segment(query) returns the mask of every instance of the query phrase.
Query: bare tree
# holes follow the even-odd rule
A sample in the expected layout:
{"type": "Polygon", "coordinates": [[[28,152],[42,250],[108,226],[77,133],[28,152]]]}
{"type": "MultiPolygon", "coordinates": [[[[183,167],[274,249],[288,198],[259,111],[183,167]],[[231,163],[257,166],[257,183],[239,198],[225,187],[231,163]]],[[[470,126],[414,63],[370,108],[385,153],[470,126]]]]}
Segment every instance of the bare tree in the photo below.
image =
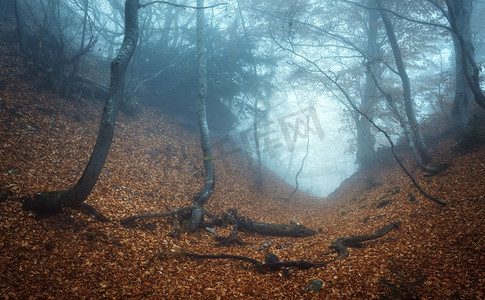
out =
{"type": "MultiPolygon", "coordinates": [[[[254,112],[253,123],[253,134],[255,146],[255,150],[257,158],[257,180],[256,185],[258,189],[261,189],[263,184],[262,175],[262,161],[258,129],[258,125],[260,121],[260,113],[258,108],[259,102],[260,97],[256,96],[254,100],[253,107],[254,112]]],[[[242,26],[245,39],[248,45],[250,44],[249,38],[243,13],[240,2],[241,1],[237,0],[237,5],[238,9],[239,17],[241,21],[241,26],[242,26]]],[[[254,76],[257,78],[258,74],[255,62],[251,58],[251,68],[254,76]]]]}
{"type": "Polygon", "coordinates": [[[81,60],[93,47],[97,41],[92,31],[91,23],[88,17],[88,8],[90,4],[88,0],[80,0],[67,3],[51,0],[43,0],[34,2],[22,0],[15,0],[15,14],[17,22],[17,32],[22,50],[34,67],[48,74],[51,87],[56,93],[63,97],[68,97],[71,92],[73,83],[78,73],[78,68],[81,60]]]}
{"type": "Polygon", "coordinates": [[[468,129],[470,114],[470,110],[472,106],[472,99],[474,99],[478,105],[485,109],[485,98],[480,86],[479,77],[479,68],[475,61],[475,52],[471,27],[471,16],[473,12],[473,5],[471,0],[455,1],[445,0],[448,9],[448,13],[442,10],[448,18],[451,27],[455,54],[455,94],[452,111],[453,122],[456,134],[456,139],[459,144],[463,143],[464,132],[468,129]]]}
{"type": "MultiPolygon", "coordinates": [[[[201,224],[203,215],[203,205],[210,199],[215,187],[215,173],[212,150],[210,139],[210,134],[207,119],[206,106],[207,84],[207,65],[205,39],[205,26],[204,9],[197,9],[197,53],[199,72],[198,71],[199,87],[197,104],[198,118],[205,173],[205,179],[203,188],[193,196],[193,206],[191,219],[187,222],[186,227],[188,230],[193,231],[201,224]]],[[[204,8],[204,0],[197,0],[197,7],[204,8]]]]}
{"type": "Polygon", "coordinates": [[[138,42],[138,10],[139,0],[126,0],[125,7],[125,32],[123,42],[118,54],[111,63],[111,77],[108,96],[104,106],[96,142],[90,158],[79,180],[73,187],[68,190],[43,192],[24,202],[24,209],[34,211],[39,213],[52,212],[58,212],[64,207],[69,207],[78,208],[84,206],[83,203],[87,198],[96,183],[108,155],[114,133],[115,122],[121,99],[124,95],[125,77],[127,67],[132,57],[138,42]]]}
{"type": "Polygon", "coordinates": [[[413,134],[408,136],[411,137],[415,140],[409,142],[415,145],[418,156],[415,157],[423,163],[421,164],[426,164],[431,161],[431,156],[427,150],[422,131],[416,117],[412,97],[410,80],[405,67],[400,47],[399,47],[392,23],[381,0],[374,0],[379,10],[380,15],[385,27],[390,44],[392,49],[397,70],[402,83],[404,103],[406,114],[412,133],[413,134]]]}
{"type": "MultiPolygon", "coordinates": [[[[357,148],[356,159],[359,166],[359,170],[365,170],[374,164],[376,160],[374,148],[375,142],[375,138],[371,130],[371,125],[363,115],[358,114],[356,118],[357,140],[357,148]]],[[[372,73],[379,77],[377,68],[379,63],[377,58],[380,54],[380,48],[377,43],[378,23],[379,13],[375,10],[368,10],[367,15],[367,58],[369,67],[372,73]]],[[[361,98],[360,110],[370,118],[373,118],[375,114],[375,106],[378,98],[377,89],[368,71],[366,72],[365,79],[365,85],[363,89],[363,94],[361,98]]],[[[369,7],[375,6],[374,0],[366,0],[369,7]]]]}

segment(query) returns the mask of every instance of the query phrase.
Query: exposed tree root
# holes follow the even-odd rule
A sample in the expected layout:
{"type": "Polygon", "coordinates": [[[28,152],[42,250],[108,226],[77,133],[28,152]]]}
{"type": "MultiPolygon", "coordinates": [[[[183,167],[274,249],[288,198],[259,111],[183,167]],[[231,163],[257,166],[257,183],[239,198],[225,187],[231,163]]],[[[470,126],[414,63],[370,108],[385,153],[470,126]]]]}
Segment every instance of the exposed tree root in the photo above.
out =
{"type": "Polygon", "coordinates": [[[240,246],[244,246],[252,243],[244,242],[237,234],[237,233],[236,229],[230,233],[228,237],[219,237],[219,236],[215,238],[218,243],[214,246],[217,247],[221,247],[230,245],[235,244],[240,246]]]}
{"type": "Polygon", "coordinates": [[[278,258],[273,254],[269,254],[265,256],[267,262],[263,263],[255,259],[243,256],[222,254],[218,255],[203,255],[191,253],[183,253],[188,257],[198,259],[229,259],[245,261],[253,264],[258,272],[265,273],[263,272],[278,270],[282,268],[288,268],[290,267],[298,269],[308,269],[313,267],[322,266],[326,265],[326,262],[319,262],[297,261],[288,261],[280,262],[278,258]]]}
{"type": "Polygon", "coordinates": [[[77,208],[81,211],[86,214],[88,214],[98,221],[103,222],[109,222],[110,220],[103,215],[103,214],[99,212],[93,207],[87,204],[83,203],[77,208]]]}
{"type": "Polygon", "coordinates": [[[383,236],[392,230],[400,227],[402,221],[397,221],[387,225],[383,227],[373,234],[357,236],[345,237],[340,237],[333,241],[330,247],[332,249],[334,249],[339,253],[335,260],[338,260],[347,257],[349,253],[347,247],[363,247],[362,242],[370,240],[377,239],[383,236]]]}
{"type": "MultiPolygon", "coordinates": [[[[182,253],[190,258],[203,259],[231,259],[245,261],[253,264],[256,268],[258,272],[272,271],[290,267],[298,269],[308,269],[313,267],[324,266],[329,262],[290,261],[280,262],[277,256],[271,253],[266,255],[265,260],[265,264],[255,259],[243,256],[223,254],[213,255],[203,255],[192,253],[182,253]]],[[[383,236],[393,229],[400,227],[402,221],[396,221],[385,226],[378,230],[376,233],[367,235],[337,238],[329,248],[336,249],[328,254],[336,252],[340,254],[334,259],[337,260],[347,257],[349,253],[347,247],[363,247],[362,242],[379,238],[383,236]]],[[[232,236],[236,236],[235,229],[226,240],[230,241],[232,236]]]]}
{"type": "Polygon", "coordinates": [[[135,220],[147,218],[162,217],[172,216],[177,214],[181,215],[190,214],[193,208],[189,207],[182,207],[177,209],[166,212],[161,212],[145,214],[139,214],[124,218],[120,220],[121,224],[126,227],[129,227],[135,220]]]}
{"type": "MultiPolygon", "coordinates": [[[[220,216],[215,216],[206,211],[202,212],[211,218],[213,222],[202,224],[205,226],[222,226],[226,224],[237,225],[237,230],[245,232],[251,232],[263,235],[267,235],[293,237],[302,237],[313,236],[319,232],[298,224],[275,224],[255,222],[249,218],[238,215],[237,209],[230,209],[220,216]]],[[[139,214],[121,219],[121,224],[124,226],[130,226],[135,220],[144,218],[163,217],[178,215],[182,219],[188,220],[192,211],[192,207],[182,207],[177,209],[166,212],[162,212],[145,214],[139,214]]]]}
{"type": "Polygon", "coordinates": [[[23,197],[21,200],[24,210],[34,212],[37,216],[41,218],[50,216],[62,213],[62,209],[65,207],[68,207],[72,209],[78,210],[85,214],[92,216],[96,220],[102,222],[107,222],[110,220],[107,218],[93,207],[87,204],[83,203],[79,205],[74,206],[69,204],[65,196],[66,191],[50,191],[48,192],[39,193],[31,197],[23,197]]]}
{"type": "Polygon", "coordinates": [[[249,218],[243,216],[239,216],[237,209],[229,209],[223,214],[222,219],[232,224],[237,225],[237,230],[245,232],[251,232],[263,235],[283,236],[290,237],[303,237],[312,236],[318,233],[317,231],[313,230],[301,225],[297,224],[275,224],[255,222],[249,218]]]}

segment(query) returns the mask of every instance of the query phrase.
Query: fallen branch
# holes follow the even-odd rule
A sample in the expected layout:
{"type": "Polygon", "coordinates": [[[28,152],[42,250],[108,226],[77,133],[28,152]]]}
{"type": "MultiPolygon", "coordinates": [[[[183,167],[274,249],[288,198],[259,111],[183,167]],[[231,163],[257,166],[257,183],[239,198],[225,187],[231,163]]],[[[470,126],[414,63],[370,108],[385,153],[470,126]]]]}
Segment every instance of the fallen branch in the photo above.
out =
{"type": "Polygon", "coordinates": [[[397,221],[387,225],[383,227],[373,234],[357,236],[345,237],[340,237],[333,241],[330,247],[332,249],[334,249],[339,253],[335,260],[338,260],[346,257],[349,253],[347,247],[363,247],[362,242],[370,240],[377,239],[383,236],[393,229],[399,228],[402,222],[401,221],[397,221]]]}
{"type": "MultiPolygon", "coordinates": [[[[410,179],[414,185],[424,196],[442,206],[446,206],[448,203],[440,200],[437,198],[432,196],[425,191],[418,183],[405,167],[399,159],[395,151],[394,143],[388,134],[368,116],[357,107],[352,100],[349,95],[343,87],[337,82],[336,78],[332,78],[329,74],[322,69],[313,61],[312,61],[303,55],[299,54],[293,49],[289,49],[283,46],[272,36],[273,40],[280,48],[293,54],[306,61],[312,65],[331,82],[336,86],[348,101],[351,107],[357,112],[370,122],[373,127],[377,129],[377,131],[383,133],[386,138],[389,142],[391,146],[392,153],[401,168],[410,179]]],[[[425,167],[426,171],[433,173],[433,174],[439,172],[440,170],[433,168],[425,167]]],[[[363,54],[365,53],[357,49],[359,48],[347,41],[343,41],[349,44],[363,54]]],[[[379,88],[378,82],[373,78],[377,88],[379,88]]],[[[420,165],[422,167],[424,166],[421,162],[420,165]]],[[[383,95],[391,95],[388,93],[383,95]]],[[[369,73],[373,76],[372,72],[369,73]]],[[[391,98],[386,97],[387,99],[391,98]]]]}
{"type": "Polygon", "coordinates": [[[181,4],[177,4],[166,1],[153,1],[151,2],[146,3],[142,4],[139,4],[139,8],[143,8],[154,4],[164,4],[173,6],[177,7],[193,9],[205,9],[214,8],[218,6],[225,5],[229,4],[227,3],[220,3],[208,6],[201,6],[203,7],[185,5],[181,4]]]}
{"type": "Polygon", "coordinates": [[[319,262],[297,261],[288,261],[280,262],[278,258],[273,254],[268,254],[265,258],[267,262],[263,263],[255,259],[243,256],[235,255],[222,254],[216,255],[203,255],[192,253],[184,253],[184,255],[191,258],[200,259],[228,259],[239,260],[251,263],[255,266],[257,271],[261,273],[272,270],[278,270],[285,267],[291,267],[299,269],[308,269],[314,267],[323,266],[327,264],[326,262],[319,262]]]}
{"type": "Polygon", "coordinates": [[[148,218],[161,217],[165,217],[180,214],[187,214],[191,212],[193,208],[189,207],[182,207],[180,208],[166,212],[161,212],[145,214],[139,214],[124,218],[120,220],[121,224],[126,227],[136,220],[141,219],[148,218]]]}
{"type": "Polygon", "coordinates": [[[259,233],[257,234],[264,235],[282,236],[289,237],[303,237],[312,236],[318,233],[317,232],[304,226],[295,224],[289,224],[291,225],[283,224],[274,224],[253,222],[239,228],[241,231],[259,233]]]}

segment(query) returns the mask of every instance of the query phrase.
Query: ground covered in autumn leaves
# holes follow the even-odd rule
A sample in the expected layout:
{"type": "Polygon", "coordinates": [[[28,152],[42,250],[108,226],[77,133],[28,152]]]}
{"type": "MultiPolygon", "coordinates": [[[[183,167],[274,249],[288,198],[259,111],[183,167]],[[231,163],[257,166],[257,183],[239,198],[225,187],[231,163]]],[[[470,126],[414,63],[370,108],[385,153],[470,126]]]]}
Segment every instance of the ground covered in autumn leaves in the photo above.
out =
{"type": "MultiPolygon", "coordinates": [[[[414,166],[413,162],[403,154],[405,163],[427,191],[450,205],[441,207],[420,195],[399,168],[379,166],[367,173],[355,175],[328,199],[317,199],[299,193],[287,204],[283,200],[293,189],[269,173],[265,174],[263,190],[258,192],[254,184],[256,178],[245,157],[224,157],[216,150],[217,186],[206,208],[213,213],[221,213],[230,208],[237,208],[240,214],[261,222],[280,223],[298,222],[312,229],[322,229],[315,237],[300,238],[269,237],[240,233],[240,237],[251,245],[215,248],[214,234],[209,232],[183,233],[180,239],[170,237],[172,223],[170,217],[138,221],[133,229],[120,226],[119,219],[138,213],[166,211],[191,204],[192,195],[203,185],[203,169],[198,135],[173,125],[172,118],[160,109],[146,107],[138,118],[131,118],[121,114],[118,119],[113,146],[99,181],[87,202],[113,221],[101,223],[75,210],[65,209],[62,214],[42,219],[22,210],[22,205],[16,198],[48,190],[66,189],[76,182],[86,164],[95,140],[103,101],[77,96],[70,100],[60,99],[45,89],[40,74],[30,74],[19,54],[19,49],[4,41],[9,33],[3,33],[0,55],[0,201],[0,294],[6,299],[154,298],[189,299],[248,298],[271,299],[327,298],[434,299],[483,299],[485,288],[485,147],[465,154],[453,153],[453,142],[449,137],[435,143],[437,163],[446,162],[450,167],[439,175],[425,178],[414,166]],[[273,253],[281,260],[326,261],[327,265],[306,270],[272,271],[261,275],[247,262],[228,260],[196,260],[183,256],[184,252],[203,254],[231,254],[248,256],[263,261],[266,254],[273,253]],[[347,258],[334,262],[335,254],[328,254],[331,242],[338,237],[373,233],[384,225],[398,220],[402,221],[401,227],[376,240],[365,242],[365,248],[352,248],[347,258]],[[324,285],[320,292],[302,292],[313,278],[322,278],[324,285]]],[[[216,228],[217,234],[227,236],[232,228],[216,228]]]]}

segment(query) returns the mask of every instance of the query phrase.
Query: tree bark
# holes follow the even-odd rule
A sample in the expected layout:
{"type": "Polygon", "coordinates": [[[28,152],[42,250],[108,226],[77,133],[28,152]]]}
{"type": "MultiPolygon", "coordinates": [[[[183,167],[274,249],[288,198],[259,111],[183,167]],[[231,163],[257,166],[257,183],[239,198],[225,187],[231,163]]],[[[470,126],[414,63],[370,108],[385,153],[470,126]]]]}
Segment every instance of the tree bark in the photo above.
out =
{"type": "Polygon", "coordinates": [[[115,122],[120,102],[124,94],[125,76],[126,70],[135,50],[138,40],[138,8],[139,0],[126,0],[125,9],[125,33],[122,45],[117,55],[111,64],[111,77],[109,90],[109,94],[104,106],[97,139],[89,161],[84,170],[79,180],[73,187],[66,191],[45,192],[37,195],[33,200],[24,202],[24,209],[31,210],[38,212],[55,211],[65,206],[77,208],[85,201],[95,185],[108,155],[114,133],[115,122]]]}
{"type": "MultiPolygon", "coordinates": [[[[375,138],[371,131],[371,125],[366,118],[359,114],[356,118],[357,122],[357,147],[358,147],[356,156],[360,171],[366,170],[376,162],[376,158],[374,148],[375,142],[375,138]]],[[[369,67],[371,71],[376,77],[380,77],[377,71],[378,64],[377,59],[380,51],[377,44],[378,14],[377,10],[369,9],[367,20],[368,25],[367,38],[367,52],[369,59],[369,67]]],[[[369,72],[366,72],[365,85],[360,107],[360,111],[367,115],[369,118],[373,118],[375,105],[377,100],[377,89],[369,72]]],[[[375,7],[374,0],[367,0],[367,6],[371,7],[375,7]]]]}
{"type": "MultiPolygon", "coordinates": [[[[199,91],[197,103],[199,128],[200,130],[201,146],[203,154],[205,173],[205,181],[202,190],[195,194],[193,200],[193,207],[191,219],[187,222],[186,227],[188,230],[193,231],[202,223],[203,211],[203,206],[211,196],[215,187],[215,174],[212,150],[210,139],[210,134],[207,120],[206,105],[207,83],[207,65],[206,56],[205,33],[204,9],[197,9],[197,52],[199,71],[199,91]]],[[[204,7],[204,0],[197,0],[197,7],[204,7]]]]}
{"type": "Polygon", "coordinates": [[[313,230],[301,225],[285,224],[277,224],[263,223],[253,222],[245,226],[239,226],[238,228],[240,231],[256,233],[262,235],[280,236],[291,237],[305,237],[312,236],[317,234],[317,232],[313,230]]]}
{"type": "Polygon", "coordinates": [[[448,8],[450,22],[454,31],[457,33],[453,35],[453,42],[455,53],[455,94],[452,111],[452,117],[457,143],[460,144],[463,136],[467,128],[470,115],[470,109],[474,96],[473,92],[467,81],[467,77],[471,78],[473,75],[473,67],[467,56],[475,57],[471,28],[471,17],[473,6],[470,0],[464,0],[462,1],[446,1],[448,8]]]}
{"type": "MultiPolygon", "coordinates": [[[[257,175],[256,186],[259,191],[262,189],[263,182],[262,177],[262,157],[261,153],[259,136],[258,127],[260,121],[259,110],[258,111],[259,103],[259,98],[257,95],[254,100],[253,107],[254,112],[253,121],[253,134],[255,145],[255,150],[257,158],[257,175]]],[[[240,1],[238,0],[236,2],[240,20],[244,35],[247,45],[250,45],[248,34],[244,17],[241,7],[240,1]]],[[[254,77],[257,78],[258,76],[257,68],[252,56],[252,51],[250,51],[251,55],[250,62],[251,60],[251,66],[254,77]]]]}
{"type": "Polygon", "coordinates": [[[394,58],[401,82],[402,82],[404,103],[407,119],[411,127],[415,141],[416,148],[423,163],[426,164],[431,161],[431,156],[427,150],[426,147],[423,134],[416,117],[412,99],[410,80],[405,67],[400,47],[399,47],[392,23],[381,0],[374,0],[379,10],[380,15],[384,24],[391,47],[393,52],[394,58]]]}
{"type": "Polygon", "coordinates": [[[481,89],[479,74],[480,68],[475,61],[475,56],[470,27],[470,20],[473,9],[473,5],[471,0],[454,1],[450,0],[445,0],[448,10],[448,19],[456,40],[455,46],[459,46],[461,57],[461,66],[463,69],[463,74],[469,87],[473,94],[475,100],[478,105],[485,109],[485,95],[481,89]]]}
{"type": "MultiPolygon", "coordinates": [[[[420,156],[415,143],[414,133],[411,127],[408,122],[406,122],[405,118],[400,112],[391,94],[385,91],[380,85],[369,66],[367,64],[367,71],[370,75],[376,87],[385,97],[387,103],[391,109],[395,114],[400,124],[403,129],[405,135],[409,142],[409,146],[413,154],[414,159],[422,170],[429,173],[434,174],[438,173],[439,171],[437,168],[428,166],[423,163],[420,156]]],[[[391,149],[393,149],[392,140],[385,134],[384,134],[390,143],[391,145],[391,149]]],[[[381,132],[384,133],[384,131],[380,129],[374,123],[373,126],[381,132]]],[[[397,157],[395,156],[396,159],[403,169],[407,174],[407,172],[399,161],[397,157]]],[[[363,116],[367,116],[361,112],[360,112],[363,116]]],[[[372,120],[370,118],[366,117],[368,120],[372,120]]]]}
{"type": "Polygon", "coordinates": [[[67,193],[68,202],[70,206],[74,206],[78,205],[84,201],[90,193],[98,178],[108,155],[114,133],[115,122],[120,103],[124,95],[125,77],[127,67],[135,51],[137,45],[139,33],[138,30],[138,0],[126,0],[125,7],[125,34],[122,45],[117,55],[111,64],[111,75],[109,93],[108,98],[104,106],[98,135],[95,146],[88,163],[79,181],[67,193]]]}
{"type": "Polygon", "coordinates": [[[237,209],[228,209],[222,216],[222,220],[229,223],[237,226],[237,230],[245,232],[251,232],[256,233],[262,235],[283,236],[292,237],[305,237],[312,236],[318,233],[317,231],[308,228],[299,224],[275,224],[267,223],[255,222],[251,219],[243,216],[239,216],[237,209]]]}

